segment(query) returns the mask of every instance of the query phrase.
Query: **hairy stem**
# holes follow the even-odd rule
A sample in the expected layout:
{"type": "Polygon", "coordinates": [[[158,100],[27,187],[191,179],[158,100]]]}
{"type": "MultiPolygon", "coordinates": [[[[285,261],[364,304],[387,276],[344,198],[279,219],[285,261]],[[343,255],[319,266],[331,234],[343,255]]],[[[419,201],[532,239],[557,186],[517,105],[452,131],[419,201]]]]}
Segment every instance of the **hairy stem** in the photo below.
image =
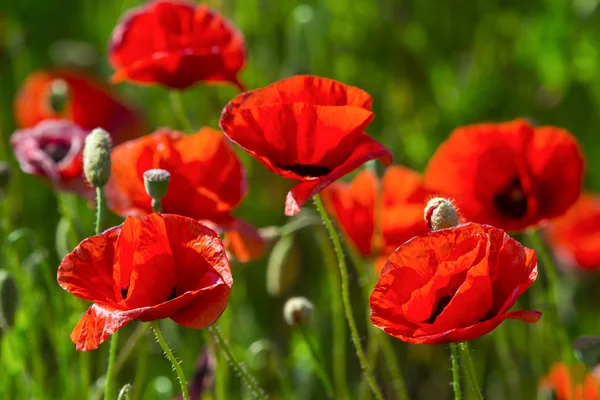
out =
{"type": "Polygon", "coordinates": [[[377,384],[367,360],[364,350],[360,342],[360,338],[355,319],[353,313],[350,299],[348,270],[345,258],[343,252],[340,240],[324,207],[319,195],[314,196],[315,205],[330,235],[338,261],[338,266],[340,271],[342,300],[346,317],[354,345],[356,349],[357,355],[365,376],[374,395],[377,400],[383,400],[383,396],[377,384]]]}
{"type": "Polygon", "coordinates": [[[171,363],[176,373],[182,392],[182,396],[183,400],[190,400],[188,391],[187,382],[180,364],[168,346],[163,336],[159,326],[158,321],[154,321],[150,324],[155,334],[157,341],[161,347],[164,353],[167,358],[171,363]]]}

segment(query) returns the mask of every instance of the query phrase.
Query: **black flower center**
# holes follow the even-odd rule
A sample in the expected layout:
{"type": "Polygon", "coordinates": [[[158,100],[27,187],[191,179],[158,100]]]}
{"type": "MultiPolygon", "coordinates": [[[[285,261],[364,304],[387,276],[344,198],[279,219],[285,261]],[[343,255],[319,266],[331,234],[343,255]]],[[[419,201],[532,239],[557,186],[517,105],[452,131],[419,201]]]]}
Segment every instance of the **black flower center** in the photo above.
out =
{"type": "Polygon", "coordinates": [[[45,143],[41,145],[42,151],[49,155],[52,160],[56,163],[58,163],[64,159],[68,154],[71,146],[67,143],[61,142],[52,142],[45,143]]]}
{"type": "Polygon", "coordinates": [[[280,168],[294,173],[300,176],[305,177],[320,177],[326,175],[331,172],[331,168],[327,166],[310,165],[300,164],[292,164],[290,165],[276,165],[280,168]]]}
{"type": "Polygon", "coordinates": [[[448,295],[443,297],[439,300],[437,305],[427,322],[427,323],[432,324],[433,324],[439,315],[443,312],[446,307],[450,302],[452,298],[453,297],[448,295]]]}
{"type": "Polygon", "coordinates": [[[126,299],[128,294],[128,289],[130,288],[122,288],[121,291],[121,296],[124,301],[126,299]]]}
{"type": "Polygon", "coordinates": [[[518,219],[523,217],[527,213],[528,203],[527,197],[522,188],[521,182],[518,178],[514,178],[495,198],[495,205],[500,214],[504,217],[512,219],[518,219]]]}

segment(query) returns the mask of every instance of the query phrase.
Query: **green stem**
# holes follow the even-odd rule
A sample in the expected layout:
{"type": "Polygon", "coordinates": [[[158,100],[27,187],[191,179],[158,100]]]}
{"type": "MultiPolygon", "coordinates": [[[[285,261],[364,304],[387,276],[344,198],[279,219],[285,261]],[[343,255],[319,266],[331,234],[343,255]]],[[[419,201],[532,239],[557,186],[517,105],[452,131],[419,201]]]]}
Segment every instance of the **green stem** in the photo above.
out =
{"type": "Polygon", "coordinates": [[[330,235],[338,260],[338,264],[340,272],[341,282],[341,291],[344,310],[354,345],[362,368],[365,376],[374,395],[377,400],[383,400],[382,394],[374,378],[363,349],[360,343],[360,338],[352,310],[349,291],[349,285],[348,270],[339,237],[337,234],[318,194],[314,198],[315,205],[330,235]]]}
{"type": "MultiPolygon", "coordinates": [[[[108,400],[112,399],[113,391],[114,369],[117,349],[118,337],[118,331],[112,334],[110,341],[109,356],[106,377],[104,400],[108,400]]],[[[95,233],[99,235],[102,231],[105,211],[105,200],[102,187],[96,187],[96,210],[95,233]]]]}
{"type": "Polygon", "coordinates": [[[155,334],[157,340],[167,358],[171,363],[175,371],[181,388],[183,400],[190,400],[188,391],[187,382],[180,364],[168,346],[163,336],[159,326],[158,321],[152,321],[151,326],[155,334]]]}
{"type": "Polygon", "coordinates": [[[188,133],[192,133],[193,131],[192,125],[186,115],[181,97],[180,92],[175,90],[170,90],[170,100],[172,108],[179,121],[180,126],[188,133]]]}
{"type": "Polygon", "coordinates": [[[323,384],[327,392],[327,396],[334,399],[333,386],[322,363],[317,355],[316,351],[311,342],[306,331],[302,325],[299,325],[298,327],[307,346],[310,354],[313,360],[313,363],[317,373],[323,384]]]}
{"type": "Polygon", "coordinates": [[[471,359],[469,350],[467,342],[462,342],[458,345],[461,352],[461,356],[464,361],[464,365],[466,370],[471,387],[471,389],[475,396],[476,400],[483,400],[482,396],[481,391],[477,382],[477,378],[473,364],[471,359]]]}
{"type": "Polygon", "coordinates": [[[239,376],[244,382],[255,397],[259,399],[266,400],[266,396],[263,390],[258,385],[255,380],[246,369],[237,361],[228,345],[222,336],[218,325],[214,324],[208,329],[212,333],[223,352],[229,363],[239,376]]]}
{"type": "Polygon", "coordinates": [[[105,211],[106,207],[104,193],[102,187],[96,187],[96,210],[95,233],[99,235],[102,231],[104,220],[105,211]]]}
{"type": "Polygon", "coordinates": [[[395,352],[389,337],[384,331],[380,331],[378,337],[386,363],[392,379],[392,385],[400,400],[408,400],[409,398],[404,381],[402,372],[399,367],[399,363],[395,352]]]}
{"type": "Polygon", "coordinates": [[[332,351],[333,365],[333,376],[335,387],[336,399],[349,399],[348,386],[346,380],[346,328],[343,311],[343,307],[339,291],[340,283],[339,275],[337,272],[337,265],[334,252],[332,248],[331,243],[323,229],[317,229],[315,232],[317,242],[320,248],[328,273],[328,284],[331,289],[331,310],[333,321],[333,327],[332,331],[333,337],[332,351]]]}
{"type": "Polygon", "coordinates": [[[551,302],[552,310],[550,313],[550,320],[555,320],[552,325],[555,330],[555,337],[558,337],[562,351],[562,359],[571,363],[574,359],[574,354],[564,325],[560,320],[560,311],[558,298],[559,292],[559,279],[556,271],[557,269],[552,258],[542,240],[538,230],[531,230],[527,232],[527,237],[536,251],[542,262],[542,267],[547,279],[549,296],[549,301],[551,302]]]}
{"type": "Polygon", "coordinates": [[[106,375],[105,390],[104,399],[109,400],[113,398],[113,390],[114,368],[117,350],[118,336],[119,331],[115,331],[111,337],[110,342],[109,354],[108,365],[106,375]]]}
{"type": "Polygon", "coordinates": [[[462,396],[460,384],[459,368],[458,361],[458,351],[456,343],[450,343],[451,357],[453,384],[454,396],[455,400],[462,400],[462,396]]]}
{"type": "Polygon", "coordinates": [[[157,213],[162,212],[162,203],[160,199],[154,199],[154,197],[151,201],[151,204],[153,212],[157,213]]]}

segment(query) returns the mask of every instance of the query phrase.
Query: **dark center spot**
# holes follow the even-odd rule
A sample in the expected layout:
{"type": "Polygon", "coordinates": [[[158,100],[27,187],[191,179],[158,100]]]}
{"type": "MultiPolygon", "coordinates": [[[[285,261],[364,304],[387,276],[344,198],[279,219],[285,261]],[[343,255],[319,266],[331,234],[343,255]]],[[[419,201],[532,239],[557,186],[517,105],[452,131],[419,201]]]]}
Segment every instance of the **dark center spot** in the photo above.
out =
{"type": "Polygon", "coordinates": [[[292,164],[290,165],[276,165],[280,168],[294,173],[300,176],[305,177],[320,177],[328,174],[331,170],[331,168],[326,166],[309,165],[299,164],[292,164]]]}
{"type": "Polygon", "coordinates": [[[53,142],[42,144],[41,148],[45,153],[49,155],[52,160],[56,163],[58,163],[64,159],[67,155],[69,153],[70,147],[67,143],[53,142]]]}
{"type": "Polygon", "coordinates": [[[439,300],[437,305],[427,322],[427,323],[432,324],[434,323],[436,319],[443,311],[450,302],[452,298],[453,297],[448,295],[443,297],[439,300]]]}
{"type": "Polygon", "coordinates": [[[527,213],[528,201],[527,197],[523,190],[520,180],[515,177],[495,198],[495,205],[500,214],[504,217],[512,219],[518,219],[523,217],[527,213]]]}
{"type": "Polygon", "coordinates": [[[170,294],[166,301],[169,301],[174,299],[178,296],[176,292],[177,288],[175,285],[172,289],[170,294]]]}
{"type": "Polygon", "coordinates": [[[128,289],[130,288],[122,288],[121,291],[121,296],[124,301],[126,299],[128,294],[128,289]]]}

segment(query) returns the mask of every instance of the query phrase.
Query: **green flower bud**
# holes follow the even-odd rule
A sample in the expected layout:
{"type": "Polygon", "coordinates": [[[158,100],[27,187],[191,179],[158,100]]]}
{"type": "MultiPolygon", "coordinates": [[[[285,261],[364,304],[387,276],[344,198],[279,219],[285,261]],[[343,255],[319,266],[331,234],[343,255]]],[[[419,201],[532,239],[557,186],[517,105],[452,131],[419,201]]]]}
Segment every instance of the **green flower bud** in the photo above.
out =
{"type": "Polygon", "coordinates": [[[96,128],[86,137],[83,154],[83,166],[85,177],[90,184],[95,187],[103,187],[109,181],[111,170],[111,160],[110,156],[111,150],[111,143],[110,136],[103,128],[96,128]]]}
{"type": "Polygon", "coordinates": [[[303,297],[295,297],[287,300],[284,306],[284,317],[289,326],[295,326],[307,323],[309,321],[313,311],[314,306],[307,298],[303,297]]]}
{"type": "Polygon", "coordinates": [[[0,329],[4,330],[14,327],[15,316],[18,306],[19,298],[17,286],[13,276],[4,270],[0,270],[0,329]]]}
{"type": "Polygon", "coordinates": [[[437,197],[430,200],[427,204],[424,211],[424,218],[430,230],[434,231],[436,230],[454,227],[459,224],[458,216],[456,210],[450,201],[444,198],[437,197]]]}

